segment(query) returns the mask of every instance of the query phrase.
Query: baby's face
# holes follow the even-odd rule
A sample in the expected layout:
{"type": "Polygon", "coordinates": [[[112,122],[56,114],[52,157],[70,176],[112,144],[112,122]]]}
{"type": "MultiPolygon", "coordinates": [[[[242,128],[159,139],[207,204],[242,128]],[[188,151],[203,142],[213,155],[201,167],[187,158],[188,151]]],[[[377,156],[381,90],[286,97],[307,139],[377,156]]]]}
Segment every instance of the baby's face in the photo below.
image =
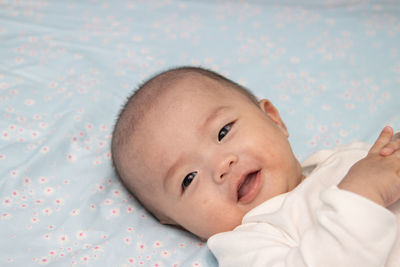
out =
{"type": "Polygon", "coordinates": [[[216,233],[231,230],[240,224],[244,215],[250,210],[268,199],[291,190],[301,182],[302,177],[300,165],[293,154],[287,138],[287,131],[276,110],[268,101],[261,101],[259,107],[237,91],[226,87],[213,80],[188,79],[179,83],[173,91],[168,93],[150,110],[138,131],[135,142],[140,148],[141,154],[140,160],[131,165],[135,168],[136,177],[140,177],[148,185],[142,188],[147,191],[145,202],[162,213],[159,217],[163,223],[176,224],[204,239],[216,233]]]}

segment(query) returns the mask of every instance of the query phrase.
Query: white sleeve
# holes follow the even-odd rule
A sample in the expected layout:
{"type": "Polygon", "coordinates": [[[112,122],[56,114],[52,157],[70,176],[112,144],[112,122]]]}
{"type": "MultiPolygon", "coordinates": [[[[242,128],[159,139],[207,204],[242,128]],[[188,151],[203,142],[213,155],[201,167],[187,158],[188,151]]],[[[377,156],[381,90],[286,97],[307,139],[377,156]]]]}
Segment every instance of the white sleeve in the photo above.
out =
{"type": "Polygon", "coordinates": [[[233,231],[215,235],[209,239],[208,245],[218,260],[220,266],[251,266],[282,267],[352,267],[356,266],[371,267],[383,267],[394,243],[397,233],[396,217],[391,212],[369,200],[353,193],[332,186],[321,193],[322,207],[315,211],[315,221],[314,226],[303,233],[296,233],[296,231],[285,231],[291,228],[285,225],[277,225],[276,220],[263,222],[242,224],[233,231]]]}

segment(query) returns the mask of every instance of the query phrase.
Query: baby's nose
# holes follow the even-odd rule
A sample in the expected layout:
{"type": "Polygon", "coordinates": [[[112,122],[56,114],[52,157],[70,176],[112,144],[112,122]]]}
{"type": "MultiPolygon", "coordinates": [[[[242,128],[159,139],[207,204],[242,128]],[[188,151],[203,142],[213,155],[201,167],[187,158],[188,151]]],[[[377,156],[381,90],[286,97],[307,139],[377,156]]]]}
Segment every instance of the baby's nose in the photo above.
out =
{"type": "Polygon", "coordinates": [[[216,167],[216,171],[214,177],[216,182],[219,183],[223,182],[226,178],[226,177],[232,173],[232,168],[234,164],[238,161],[238,157],[232,154],[229,155],[224,157],[220,160],[218,162],[216,167]]]}

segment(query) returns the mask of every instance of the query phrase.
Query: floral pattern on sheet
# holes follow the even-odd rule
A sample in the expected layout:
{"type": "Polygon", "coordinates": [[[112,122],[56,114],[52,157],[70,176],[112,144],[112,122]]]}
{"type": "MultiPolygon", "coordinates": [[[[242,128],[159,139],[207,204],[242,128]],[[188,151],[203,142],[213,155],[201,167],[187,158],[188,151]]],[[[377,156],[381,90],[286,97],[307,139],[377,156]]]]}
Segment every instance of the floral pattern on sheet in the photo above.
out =
{"type": "Polygon", "coordinates": [[[257,96],[269,98],[278,107],[291,135],[290,140],[299,159],[303,159],[314,151],[358,140],[372,142],[384,125],[389,124],[400,131],[400,5],[398,1],[319,1],[313,0],[293,1],[182,1],[176,0],[156,1],[98,0],[78,1],[2,0],[0,4],[0,253],[0,266],[218,266],[205,244],[187,233],[168,226],[162,226],[133,199],[120,184],[112,168],[109,145],[114,122],[121,106],[135,87],[150,75],[172,66],[183,65],[200,65],[217,71],[253,90],[257,96]]]}

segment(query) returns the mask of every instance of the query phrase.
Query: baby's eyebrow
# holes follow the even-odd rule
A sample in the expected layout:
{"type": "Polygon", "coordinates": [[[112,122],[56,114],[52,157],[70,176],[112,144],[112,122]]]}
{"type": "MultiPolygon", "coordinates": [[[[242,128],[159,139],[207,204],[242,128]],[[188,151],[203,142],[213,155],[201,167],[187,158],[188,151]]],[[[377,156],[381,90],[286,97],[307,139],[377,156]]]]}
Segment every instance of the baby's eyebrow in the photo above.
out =
{"type": "Polygon", "coordinates": [[[165,175],[161,176],[163,177],[163,185],[164,191],[168,191],[168,184],[176,172],[179,166],[179,164],[181,161],[181,156],[177,158],[178,159],[174,161],[167,170],[165,174],[165,175]]]}
{"type": "Polygon", "coordinates": [[[205,118],[205,119],[200,125],[199,129],[203,129],[208,125],[216,118],[225,110],[229,108],[228,106],[219,106],[212,110],[205,118]]]}

